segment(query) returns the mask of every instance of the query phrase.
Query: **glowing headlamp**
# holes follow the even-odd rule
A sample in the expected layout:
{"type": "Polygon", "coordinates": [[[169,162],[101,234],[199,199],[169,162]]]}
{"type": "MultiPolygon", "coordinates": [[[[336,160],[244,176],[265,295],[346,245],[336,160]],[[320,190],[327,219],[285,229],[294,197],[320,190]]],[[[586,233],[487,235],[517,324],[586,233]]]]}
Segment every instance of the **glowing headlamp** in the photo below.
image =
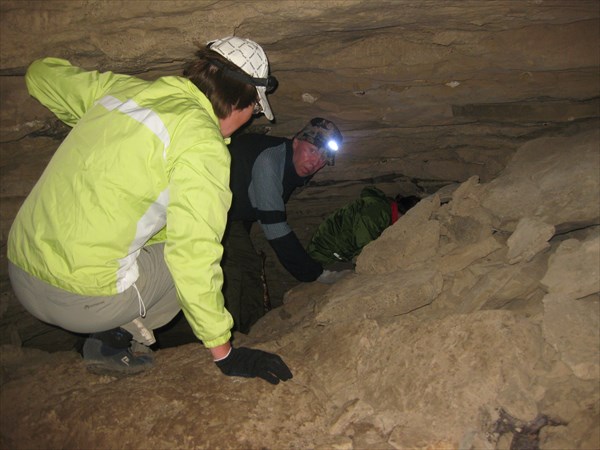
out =
{"type": "Polygon", "coordinates": [[[325,144],[319,147],[323,158],[325,158],[327,165],[335,165],[335,156],[340,147],[337,141],[333,139],[329,139],[325,144]]]}

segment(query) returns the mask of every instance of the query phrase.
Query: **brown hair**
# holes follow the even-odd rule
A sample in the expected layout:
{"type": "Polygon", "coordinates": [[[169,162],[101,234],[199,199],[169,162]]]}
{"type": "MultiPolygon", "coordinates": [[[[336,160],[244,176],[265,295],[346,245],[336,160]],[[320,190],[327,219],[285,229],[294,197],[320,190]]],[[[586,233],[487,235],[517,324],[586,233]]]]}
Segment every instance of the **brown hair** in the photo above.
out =
{"type": "Polygon", "coordinates": [[[209,100],[217,117],[223,119],[230,115],[233,109],[243,109],[258,101],[256,86],[225,76],[225,69],[244,74],[243,70],[218,53],[207,48],[203,48],[196,52],[197,60],[187,64],[183,72],[183,76],[189,79],[209,100]]]}

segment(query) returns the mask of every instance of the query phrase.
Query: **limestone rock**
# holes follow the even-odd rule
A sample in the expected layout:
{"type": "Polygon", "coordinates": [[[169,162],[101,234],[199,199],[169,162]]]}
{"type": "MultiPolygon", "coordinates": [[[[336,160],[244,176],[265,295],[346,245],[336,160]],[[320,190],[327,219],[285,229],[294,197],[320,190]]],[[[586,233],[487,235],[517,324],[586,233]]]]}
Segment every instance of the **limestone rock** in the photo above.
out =
{"type": "Polygon", "coordinates": [[[575,239],[569,239],[560,243],[555,253],[550,257],[548,270],[541,281],[548,289],[549,293],[563,294],[573,298],[580,298],[600,292],[600,235],[596,234],[582,241],[575,239]]]}
{"type": "Polygon", "coordinates": [[[469,266],[475,262],[501,248],[501,244],[491,236],[476,243],[460,247],[453,251],[440,257],[435,263],[439,270],[444,274],[457,272],[469,266]]]}
{"type": "Polygon", "coordinates": [[[508,239],[507,243],[509,248],[507,256],[509,264],[513,264],[522,261],[528,262],[538,253],[546,249],[551,245],[547,241],[554,235],[555,227],[535,219],[527,217],[520,219],[513,234],[508,239]]]}
{"type": "Polygon", "coordinates": [[[363,274],[384,273],[409,268],[413,265],[427,260],[436,254],[440,232],[440,223],[436,220],[430,220],[432,213],[439,208],[439,197],[432,196],[421,201],[411,209],[393,225],[384,230],[381,236],[364,247],[356,262],[356,273],[363,274]]]}
{"type": "Polygon", "coordinates": [[[431,270],[388,272],[382,275],[359,275],[337,282],[335,290],[327,294],[323,300],[317,307],[316,321],[319,323],[337,321],[354,320],[361,317],[369,318],[386,317],[393,317],[405,314],[431,303],[442,290],[443,281],[441,273],[431,270]]]}
{"type": "Polygon", "coordinates": [[[483,276],[480,277],[475,285],[470,289],[463,293],[460,305],[456,310],[461,313],[466,313],[484,309],[498,308],[504,305],[513,299],[527,296],[527,294],[534,290],[538,282],[527,277],[522,277],[521,268],[517,266],[509,266],[498,264],[489,265],[483,276]]]}
{"type": "Polygon", "coordinates": [[[569,366],[577,377],[587,380],[600,380],[600,299],[597,295],[581,300],[574,300],[563,294],[549,294],[543,300],[545,309],[543,330],[545,339],[560,353],[562,358],[569,366]]]}
{"type": "Polygon", "coordinates": [[[495,225],[502,230],[514,231],[519,220],[524,217],[533,217],[548,224],[555,226],[557,231],[566,231],[589,225],[600,223],[600,155],[598,151],[600,131],[596,130],[570,138],[540,138],[524,144],[514,156],[502,174],[487,185],[483,198],[482,205],[496,216],[495,225]]]}

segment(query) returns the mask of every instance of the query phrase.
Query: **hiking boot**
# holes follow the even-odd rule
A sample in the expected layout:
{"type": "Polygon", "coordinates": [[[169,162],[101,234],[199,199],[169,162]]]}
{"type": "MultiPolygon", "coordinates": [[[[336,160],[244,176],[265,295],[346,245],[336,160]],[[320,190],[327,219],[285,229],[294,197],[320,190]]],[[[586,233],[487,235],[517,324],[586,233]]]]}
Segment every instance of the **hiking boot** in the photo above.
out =
{"type": "Polygon", "coordinates": [[[83,358],[88,370],[93,373],[103,375],[123,376],[137,374],[153,366],[153,355],[150,349],[148,353],[142,354],[138,353],[134,354],[131,349],[131,334],[121,328],[118,328],[104,332],[92,334],[85,342],[83,348],[83,358]]]}
{"type": "Polygon", "coordinates": [[[153,358],[153,350],[148,346],[144,344],[134,340],[131,343],[131,345],[130,349],[134,356],[147,355],[148,355],[153,358]]]}

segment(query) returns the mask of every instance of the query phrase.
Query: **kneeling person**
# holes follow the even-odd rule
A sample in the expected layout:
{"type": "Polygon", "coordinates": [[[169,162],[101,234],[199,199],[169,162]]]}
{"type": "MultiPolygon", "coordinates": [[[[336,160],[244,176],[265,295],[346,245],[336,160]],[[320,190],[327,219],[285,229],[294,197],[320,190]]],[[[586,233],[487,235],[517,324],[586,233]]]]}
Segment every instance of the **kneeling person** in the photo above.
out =
{"type": "Polygon", "coordinates": [[[339,130],[331,121],[321,118],[314,118],[291,139],[257,134],[243,134],[233,138],[229,148],[231,155],[231,187],[233,198],[228,218],[228,226],[223,242],[224,247],[223,268],[225,279],[223,291],[227,308],[232,313],[237,331],[247,333],[252,325],[264,314],[263,288],[261,278],[262,260],[255,250],[249,235],[252,224],[258,221],[265,236],[284,268],[299,281],[308,282],[319,280],[324,271],[322,265],[308,254],[287,222],[285,205],[296,188],[305,185],[315,173],[328,164],[333,166],[336,153],[342,145],[342,136],[339,130]]]}
{"type": "Polygon", "coordinates": [[[293,376],[278,355],[230,346],[232,318],[225,308],[222,294],[221,243],[232,195],[228,186],[230,158],[226,145],[230,135],[251,118],[259,106],[269,115],[265,92],[268,69],[267,57],[258,44],[233,36],[210,43],[186,69],[183,77],[163,77],[151,82],[110,72],[85,71],[58,57],[33,62],[25,76],[29,92],[72,128],[20,209],[11,228],[8,241],[9,276],[17,297],[26,309],[39,319],[77,333],[91,333],[83,348],[84,361],[92,371],[128,374],[141,371],[153,365],[151,353],[137,354],[131,342],[149,345],[154,342],[153,330],[169,322],[182,309],[195,334],[212,353],[213,359],[224,374],[248,377],[259,376],[274,384],[293,376]]]}

